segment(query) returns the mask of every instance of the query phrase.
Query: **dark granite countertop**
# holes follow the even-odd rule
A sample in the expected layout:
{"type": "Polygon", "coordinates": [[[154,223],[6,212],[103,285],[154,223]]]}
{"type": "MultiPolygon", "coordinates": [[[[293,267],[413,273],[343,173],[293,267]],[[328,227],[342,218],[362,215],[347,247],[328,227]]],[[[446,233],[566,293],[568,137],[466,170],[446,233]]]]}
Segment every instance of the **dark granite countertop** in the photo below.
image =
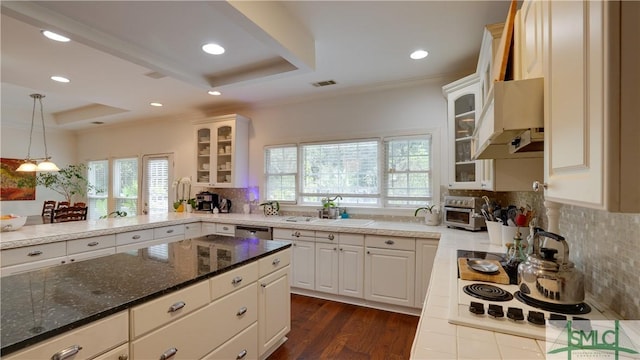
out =
{"type": "Polygon", "coordinates": [[[1,278],[0,282],[1,346],[0,355],[5,355],[70,330],[142,303],[251,262],[291,246],[288,241],[274,241],[216,236],[210,236],[160,245],[75,263],[51,267],[1,278]]]}

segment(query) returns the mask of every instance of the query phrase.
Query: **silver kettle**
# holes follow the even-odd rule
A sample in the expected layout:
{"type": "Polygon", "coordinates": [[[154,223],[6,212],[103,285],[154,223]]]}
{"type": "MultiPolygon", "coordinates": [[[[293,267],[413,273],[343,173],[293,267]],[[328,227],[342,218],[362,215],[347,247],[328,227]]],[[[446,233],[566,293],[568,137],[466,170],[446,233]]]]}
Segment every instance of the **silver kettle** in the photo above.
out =
{"type": "Polygon", "coordinates": [[[564,305],[570,305],[583,303],[585,295],[583,274],[576,269],[573,263],[569,261],[569,249],[564,237],[536,227],[532,243],[532,250],[526,261],[519,264],[518,269],[518,284],[521,294],[538,301],[564,305]],[[561,260],[554,257],[559,250],[552,248],[541,248],[542,236],[560,242],[563,252],[561,260]]]}

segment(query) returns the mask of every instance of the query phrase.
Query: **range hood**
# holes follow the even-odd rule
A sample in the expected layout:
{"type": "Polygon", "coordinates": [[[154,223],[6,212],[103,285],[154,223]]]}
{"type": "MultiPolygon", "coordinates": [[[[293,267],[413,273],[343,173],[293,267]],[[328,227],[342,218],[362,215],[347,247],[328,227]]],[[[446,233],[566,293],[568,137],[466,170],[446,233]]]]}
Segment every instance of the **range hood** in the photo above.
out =
{"type": "Polygon", "coordinates": [[[495,81],[489,93],[485,102],[472,138],[472,159],[530,158],[543,156],[544,99],[543,94],[543,78],[506,81],[495,81]]]}

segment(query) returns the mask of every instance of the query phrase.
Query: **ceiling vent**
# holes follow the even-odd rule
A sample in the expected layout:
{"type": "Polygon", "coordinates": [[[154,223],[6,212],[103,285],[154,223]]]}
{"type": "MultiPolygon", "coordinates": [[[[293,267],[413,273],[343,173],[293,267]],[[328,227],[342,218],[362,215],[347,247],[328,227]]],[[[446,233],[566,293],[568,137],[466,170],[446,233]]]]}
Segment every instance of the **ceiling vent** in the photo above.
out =
{"type": "Polygon", "coordinates": [[[155,79],[160,79],[165,77],[167,76],[163,74],[155,71],[153,71],[146,74],[144,75],[146,76],[155,79]]]}
{"type": "Polygon", "coordinates": [[[333,80],[328,80],[324,81],[321,81],[313,83],[311,84],[315,87],[322,87],[327,86],[334,85],[337,83],[333,80]]]}

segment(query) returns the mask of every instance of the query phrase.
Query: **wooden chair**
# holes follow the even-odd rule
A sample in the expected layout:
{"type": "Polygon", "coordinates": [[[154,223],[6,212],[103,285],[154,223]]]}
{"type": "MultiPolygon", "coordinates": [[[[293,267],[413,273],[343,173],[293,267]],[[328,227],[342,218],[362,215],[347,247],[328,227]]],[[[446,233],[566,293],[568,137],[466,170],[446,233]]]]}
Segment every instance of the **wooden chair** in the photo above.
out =
{"type": "Polygon", "coordinates": [[[56,201],[50,200],[46,200],[48,201],[44,201],[42,212],[42,217],[52,218],[53,216],[56,205],[56,201]]]}
{"type": "Polygon", "coordinates": [[[87,216],[87,212],[88,208],[86,207],[79,207],[72,206],[68,207],[64,207],[56,210],[52,222],[60,222],[79,221],[86,220],[87,216]]]}
{"type": "Polygon", "coordinates": [[[72,205],[75,207],[87,207],[86,203],[84,202],[76,202],[72,205]]]}
{"type": "Polygon", "coordinates": [[[69,202],[65,201],[61,201],[57,203],[57,205],[56,209],[59,209],[69,207],[71,204],[69,202]]]}

